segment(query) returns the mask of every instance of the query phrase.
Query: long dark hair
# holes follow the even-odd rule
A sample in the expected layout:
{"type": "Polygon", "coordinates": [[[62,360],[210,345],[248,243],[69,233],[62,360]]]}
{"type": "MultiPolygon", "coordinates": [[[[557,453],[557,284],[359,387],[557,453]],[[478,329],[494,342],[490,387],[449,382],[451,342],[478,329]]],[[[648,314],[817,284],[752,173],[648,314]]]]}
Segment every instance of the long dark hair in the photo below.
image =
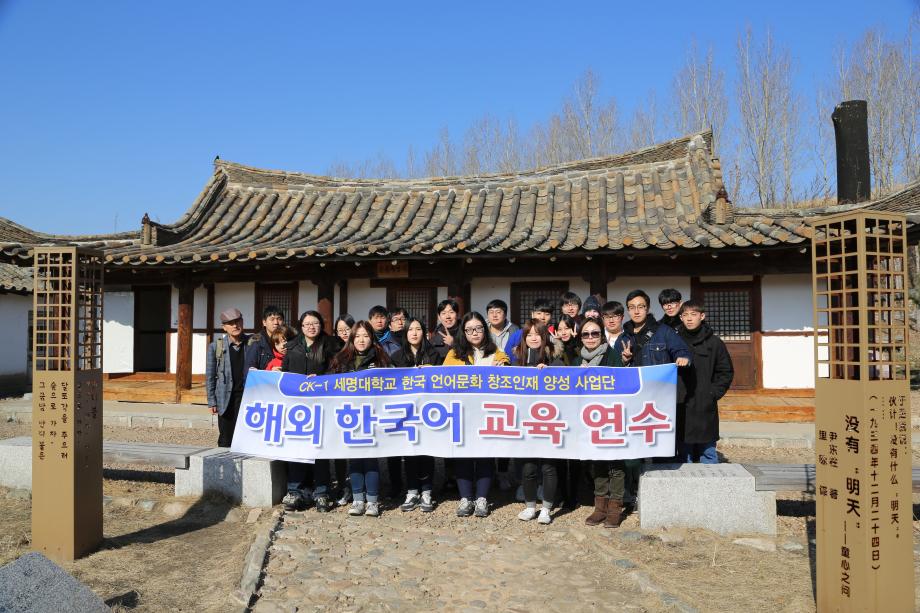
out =
{"type": "Polygon", "coordinates": [[[554,358],[554,347],[548,331],[545,325],[534,319],[529,319],[523,324],[521,337],[519,343],[511,350],[519,365],[527,365],[527,360],[529,348],[526,342],[526,337],[535,328],[541,339],[540,357],[537,363],[550,364],[554,358]]]}
{"type": "Polygon", "coordinates": [[[355,320],[352,315],[346,313],[338,316],[334,323],[333,330],[337,335],[338,324],[343,321],[349,328],[353,328],[355,324],[355,320]]]}
{"type": "Polygon", "coordinates": [[[474,347],[468,342],[465,331],[467,323],[474,320],[481,324],[483,328],[483,340],[479,348],[483,351],[484,355],[487,356],[494,354],[498,349],[491,336],[488,331],[488,324],[482,315],[476,311],[472,311],[462,317],[458,333],[454,338],[454,342],[451,348],[457,358],[465,362],[469,362],[469,357],[473,355],[474,347]]]}
{"type": "Polygon", "coordinates": [[[401,335],[401,348],[404,354],[408,357],[412,356],[412,349],[407,337],[408,330],[412,323],[416,322],[421,326],[422,334],[422,339],[418,351],[420,353],[427,352],[432,345],[428,339],[426,325],[419,319],[411,316],[406,322],[401,335]]]}
{"type": "Polygon", "coordinates": [[[376,339],[375,333],[371,325],[365,320],[360,320],[354,324],[351,330],[350,338],[341,351],[338,352],[333,359],[330,368],[331,372],[336,373],[349,372],[350,367],[353,365],[357,351],[354,345],[354,340],[356,332],[360,329],[366,330],[371,340],[371,348],[375,350],[376,356],[375,365],[382,367],[390,366],[392,362],[386,352],[376,339]]]}

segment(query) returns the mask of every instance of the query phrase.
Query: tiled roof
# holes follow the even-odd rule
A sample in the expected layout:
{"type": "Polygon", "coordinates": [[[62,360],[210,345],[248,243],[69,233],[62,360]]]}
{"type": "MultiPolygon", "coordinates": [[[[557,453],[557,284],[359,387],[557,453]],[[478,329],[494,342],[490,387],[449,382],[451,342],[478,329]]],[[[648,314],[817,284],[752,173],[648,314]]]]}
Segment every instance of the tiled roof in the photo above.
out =
{"type": "Polygon", "coordinates": [[[0,294],[5,293],[20,293],[24,294],[31,293],[33,289],[33,269],[28,267],[23,267],[11,264],[0,263],[0,294]]]}
{"type": "Polygon", "coordinates": [[[801,211],[733,208],[725,199],[720,161],[711,154],[711,133],[695,134],[635,152],[513,173],[403,180],[358,180],[261,169],[216,159],[212,176],[189,210],[174,224],[158,224],[145,219],[141,232],[87,237],[62,237],[38,234],[0,219],[0,255],[9,260],[27,257],[29,246],[48,242],[89,244],[103,250],[110,265],[200,264],[305,258],[344,259],[483,255],[690,249],[755,248],[802,243],[813,233],[801,211]]]}
{"type": "Polygon", "coordinates": [[[32,246],[76,245],[104,251],[117,247],[130,245],[140,240],[140,232],[134,231],[110,234],[88,235],[55,235],[35,231],[15,223],[8,219],[0,217],[0,259],[5,261],[20,262],[32,259],[31,250],[32,246]]]}

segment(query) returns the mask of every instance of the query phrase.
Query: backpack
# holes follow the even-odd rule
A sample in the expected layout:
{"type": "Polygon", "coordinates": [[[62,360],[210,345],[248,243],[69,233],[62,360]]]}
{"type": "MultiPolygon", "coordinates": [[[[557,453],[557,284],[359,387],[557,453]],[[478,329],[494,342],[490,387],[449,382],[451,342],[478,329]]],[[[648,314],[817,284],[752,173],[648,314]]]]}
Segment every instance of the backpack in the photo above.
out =
{"type": "MultiPolygon", "coordinates": [[[[224,335],[220,335],[215,341],[216,363],[217,365],[216,372],[222,372],[222,367],[224,351],[224,335]]],[[[258,341],[258,335],[251,335],[247,341],[247,347],[258,341]]]]}

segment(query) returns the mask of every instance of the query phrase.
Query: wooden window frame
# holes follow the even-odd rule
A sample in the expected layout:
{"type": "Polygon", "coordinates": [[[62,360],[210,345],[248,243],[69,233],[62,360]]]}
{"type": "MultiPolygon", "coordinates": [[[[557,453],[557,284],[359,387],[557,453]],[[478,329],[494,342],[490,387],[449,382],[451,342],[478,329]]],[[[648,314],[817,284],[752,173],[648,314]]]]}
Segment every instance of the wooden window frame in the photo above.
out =
{"type": "Polygon", "coordinates": [[[512,318],[518,315],[521,308],[521,294],[525,291],[529,291],[547,289],[552,289],[555,296],[554,312],[554,316],[552,320],[554,323],[558,321],[558,316],[557,312],[561,313],[561,307],[559,303],[560,296],[569,290],[570,285],[568,280],[561,280],[557,281],[532,281],[512,282],[510,285],[510,299],[508,319],[519,326],[530,317],[530,313],[522,314],[522,321],[514,321],[512,318]]]}

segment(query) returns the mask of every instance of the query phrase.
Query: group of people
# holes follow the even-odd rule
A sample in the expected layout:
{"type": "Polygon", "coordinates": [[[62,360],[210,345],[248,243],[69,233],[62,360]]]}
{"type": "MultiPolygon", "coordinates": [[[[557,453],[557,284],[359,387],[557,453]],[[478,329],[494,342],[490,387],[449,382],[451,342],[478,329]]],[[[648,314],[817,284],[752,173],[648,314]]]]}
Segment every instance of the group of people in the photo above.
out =
{"type": "MultiPolygon", "coordinates": [[[[469,365],[486,366],[593,366],[632,367],[674,363],[678,366],[677,423],[677,454],[668,461],[717,463],[716,443],[719,437],[718,402],[733,381],[733,364],[725,346],[706,321],[706,308],[699,300],[684,300],[676,289],[666,289],[657,296],[664,315],[658,320],[650,311],[650,297],[640,288],[627,294],[625,304],[593,295],[583,300],[570,291],[559,298],[562,315],[553,323],[554,304],[548,300],[536,300],[529,318],[518,326],[509,321],[507,304],[498,298],[487,303],[485,316],[475,311],[462,314],[456,301],[449,298],[437,304],[437,325],[430,333],[422,321],[401,308],[371,307],[367,319],[356,321],[348,314],[339,315],[328,335],[322,315],[313,309],[302,313],[294,330],[285,324],[283,312],[272,306],[263,310],[261,331],[252,335],[245,334],[242,313],[236,308],[220,313],[224,333],[208,345],[206,383],[209,410],[218,415],[219,447],[231,444],[247,373],[251,368],[314,375],[354,372],[373,368],[469,365]]],[[[624,515],[624,500],[634,500],[639,461],[588,461],[545,459],[470,458],[445,460],[445,466],[460,495],[456,515],[485,517],[490,513],[489,496],[495,478],[503,490],[520,481],[519,496],[525,506],[517,517],[549,525],[555,507],[578,505],[578,484],[587,472],[594,481],[594,511],[585,519],[586,525],[616,528],[624,515]]],[[[349,459],[308,463],[287,462],[288,486],[283,502],[287,510],[303,510],[312,504],[319,513],[350,504],[349,515],[380,515],[380,459],[349,459]],[[333,497],[333,470],[338,491],[333,497]]],[[[434,458],[429,456],[386,457],[391,495],[405,497],[400,510],[433,512],[434,458]]]]}

